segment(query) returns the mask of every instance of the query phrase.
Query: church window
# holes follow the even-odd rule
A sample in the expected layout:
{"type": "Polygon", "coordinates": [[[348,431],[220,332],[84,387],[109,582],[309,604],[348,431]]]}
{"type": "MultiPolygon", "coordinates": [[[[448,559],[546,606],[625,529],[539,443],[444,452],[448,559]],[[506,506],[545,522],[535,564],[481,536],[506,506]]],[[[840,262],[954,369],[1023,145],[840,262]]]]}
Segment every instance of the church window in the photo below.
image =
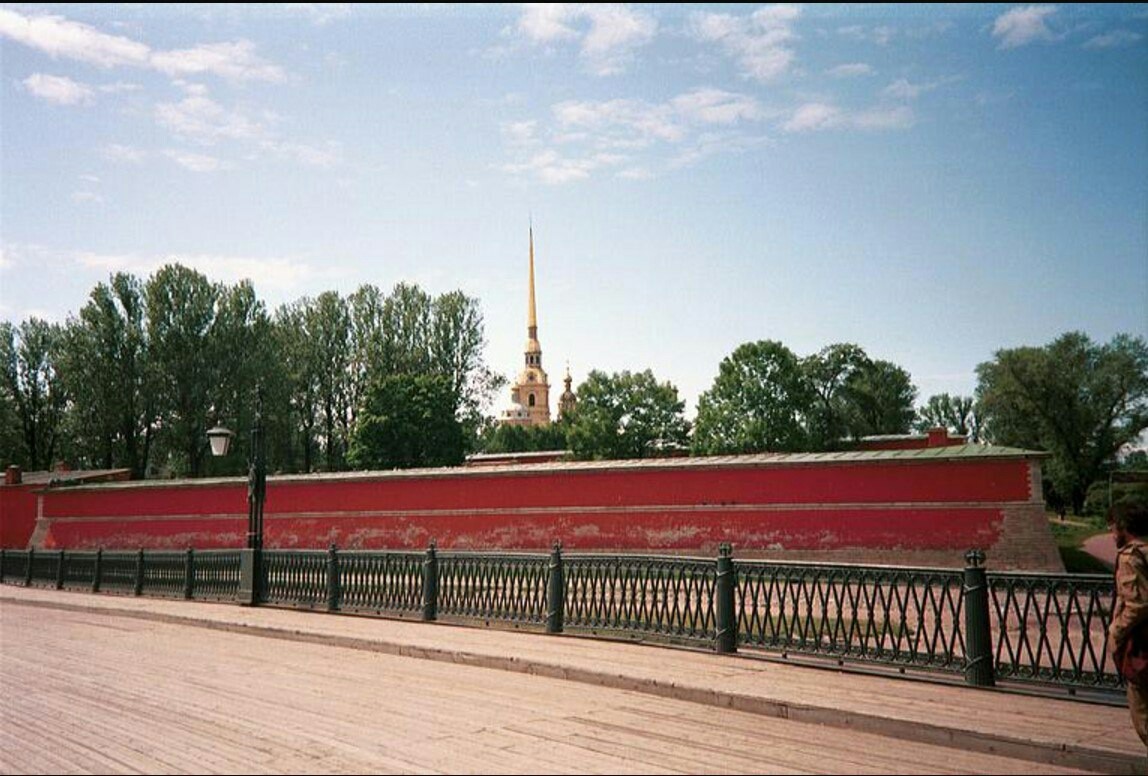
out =
{"type": "Polygon", "coordinates": [[[528,403],[530,407],[534,407],[535,405],[535,396],[532,392],[529,396],[528,403]]]}

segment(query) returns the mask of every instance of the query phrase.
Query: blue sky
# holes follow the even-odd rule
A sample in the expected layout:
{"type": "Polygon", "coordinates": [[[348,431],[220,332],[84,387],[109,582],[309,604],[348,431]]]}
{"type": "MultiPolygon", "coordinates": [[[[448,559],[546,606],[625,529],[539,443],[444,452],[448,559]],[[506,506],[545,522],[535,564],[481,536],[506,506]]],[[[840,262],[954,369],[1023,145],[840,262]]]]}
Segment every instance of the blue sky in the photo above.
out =
{"type": "Polygon", "coordinates": [[[558,386],[567,361],[577,383],[591,370],[646,369],[677,385],[690,407],[714,379],[720,360],[745,341],[775,338],[803,356],[835,342],[851,342],[910,371],[922,401],[934,392],[972,393],[975,367],[999,348],[1043,344],[1072,329],[1104,342],[1120,331],[1148,337],[1148,9],[1145,5],[837,6],[716,5],[398,6],[313,5],[203,6],[5,4],[0,9],[0,316],[15,323],[33,315],[61,322],[79,310],[93,286],[118,270],[146,277],[167,261],[179,261],[223,282],[249,277],[269,307],[325,291],[413,281],[436,293],[460,288],[483,303],[490,365],[511,377],[521,366],[525,338],[527,227],[533,217],[542,362],[558,386]]]}

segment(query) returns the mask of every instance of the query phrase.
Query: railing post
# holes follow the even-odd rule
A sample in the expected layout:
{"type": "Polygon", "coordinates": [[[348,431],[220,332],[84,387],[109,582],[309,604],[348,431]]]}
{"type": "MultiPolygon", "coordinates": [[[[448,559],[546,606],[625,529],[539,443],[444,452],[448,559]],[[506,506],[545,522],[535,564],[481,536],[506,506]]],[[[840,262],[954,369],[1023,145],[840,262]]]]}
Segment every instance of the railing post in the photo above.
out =
{"type": "Polygon", "coordinates": [[[184,598],[188,600],[192,599],[194,595],[195,577],[194,552],[193,548],[188,547],[185,554],[184,583],[184,598]]]}
{"type": "Polygon", "coordinates": [[[0,585],[5,581],[5,565],[6,551],[4,548],[0,548],[0,585]]]}
{"type": "Polygon", "coordinates": [[[336,543],[331,543],[328,551],[327,564],[327,586],[328,594],[327,607],[328,611],[338,611],[341,603],[341,583],[336,543]]]}
{"type": "Polygon", "coordinates": [[[97,549],[94,562],[92,586],[92,593],[100,593],[102,577],[102,547],[97,549]]]}
{"type": "Polygon", "coordinates": [[[564,608],[565,584],[561,542],[556,540],[553,545],[552,551],[549,562],[548,591],[547,595],[548,603],[546,626],[546,631],[553,634],[562,633],[564,625],[564,608]]]}
{"type": "Polygon", "coordinates": [[[716,651],[720,653],[735,653],[737,646],[737,622],[735,608],[735,596],[736,578],[732,556],[732,546],[723,542],[719,547],[719,555],[717,559],[717,572],[715,589],[716,651]]]}
{"type": "Polygon", "coordinates": [[[35,549],[30,547],[28,550],[27,562],[27,566],[25,571],[24,586],[29,587],[31,586],[35,553],[35,549]]]}
{"type": "Polygon", "coordinates": [[[428,547],[423,565],[423,621],[433,621],[437,619],[438,579],[438,563],[435,543],[432,539],[428,547]]]}
{"type": "Polygon", "coordinates": [[[242,548],[240,552],[240,576],[237,603],[247,606],[254,606],[260,604],[260,576],[262,572],[262,551],[254,548],[242,548]]]}
{"type": "Polygon", "coordinates": [[[143,594],[145,569],[144,571],[145,557],[144,550],[141,546],[137,553],[137,558],[134,585],[134,596],[140,596],[143,594]]]}
{"type": "Polygon", "coordinates": [[[981,549],[972,549],[965,554],[966,564],[964,571],[965,647],[966,655],[965,674],[966,684],[991,688],[995,684],[989,613],[987,577],[984,566],[985,554],[981,549]]]}
{"type": "Polygon", "coordinates": [[[56,574],[55,586],[58,591],[64,588],[65,567],[65,550],[61,548],[59,551],[56,574]]]}

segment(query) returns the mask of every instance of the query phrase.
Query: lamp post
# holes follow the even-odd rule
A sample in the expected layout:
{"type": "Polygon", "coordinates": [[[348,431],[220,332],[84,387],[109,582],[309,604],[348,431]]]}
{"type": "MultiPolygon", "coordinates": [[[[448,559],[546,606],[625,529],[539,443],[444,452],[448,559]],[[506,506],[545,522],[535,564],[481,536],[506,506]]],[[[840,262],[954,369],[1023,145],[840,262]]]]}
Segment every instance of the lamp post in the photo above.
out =
{"type": "MultiPolygon", "coordinates": [[[[264,512],[266,485],[264,437],[262,418],[263,393],[261,388],[257,394],[257,408],[252,430],[248,464],[248,518],[246,546],[241,554],[240,575],[240,602],[254,605],[259,603],[259,585],[262,563],[264,512]]],[[[221,426],[216,426],[207,432],[213,456],[220,457],[228,453],[233,432],[221,426]]]]}

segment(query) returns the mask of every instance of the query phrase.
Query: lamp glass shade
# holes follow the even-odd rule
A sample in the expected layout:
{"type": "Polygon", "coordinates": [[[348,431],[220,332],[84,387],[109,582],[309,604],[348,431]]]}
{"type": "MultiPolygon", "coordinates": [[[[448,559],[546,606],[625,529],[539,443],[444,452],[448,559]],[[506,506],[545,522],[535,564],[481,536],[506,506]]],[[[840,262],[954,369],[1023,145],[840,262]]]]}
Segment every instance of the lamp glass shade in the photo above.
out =
{"type": "Polygon", "coordinates": [[[219,426],[217,426],[207,431],[213,457],[219,457],[227,455],[233,434],[229,429],[219,426]]]}

